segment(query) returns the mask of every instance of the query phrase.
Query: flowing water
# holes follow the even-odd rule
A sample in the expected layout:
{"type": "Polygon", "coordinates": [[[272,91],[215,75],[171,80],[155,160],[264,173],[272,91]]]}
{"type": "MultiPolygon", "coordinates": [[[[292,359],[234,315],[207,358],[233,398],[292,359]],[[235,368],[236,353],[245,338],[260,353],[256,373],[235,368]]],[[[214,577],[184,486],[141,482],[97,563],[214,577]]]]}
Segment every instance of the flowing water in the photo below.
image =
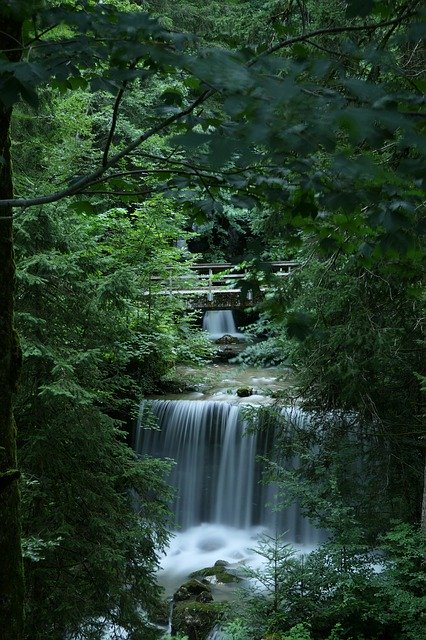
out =
{"type": "Polygon", "coordinates": [[[203,319],[203,329],[209,333],[209,335],[213,340],[218,339],[225,335],[229,335],[234,338],[241,340],[245,340],[245,335],[238,331],[235,323],[232,310],[210,310],[205,312],[203,319]]]}
{"type": "MultiPolygon", "coordinates": [[[[299,547],[312,548],[319,540],[319,534],[300,513],[296,505],[278,512],[274,510],[276,487],[261,483],[263,466],[258,456],[265,456],[271,449],[273,437],[272,432],[246,433],[247,425],[240,405],[220,401],[156,400],[144,407],[136,440],[136,450],[140,453],[163,458],[172,458],[176,463],[171,474],[170,481],[177,491],[173,507],[178,529],[161,564],[163,571],[159,581],[172,590],[192,571],[212,565],[219,559],[233,563],[256,560],[253,549],[261,532],[286,532],[288,541],[299,547]],[[152,411],[158,420],[159,430],[143,429],[144,411],[152,411]]],[[[294,410],[291,420],[301,421],[302,415],[294,410]]]]}
{"type": "MultiPolygon", "coordinates": [[[[173,507],[177,528],[168,550],[162,559],[159,581],[170,595],[191,572],[213,565],[218,559],[233,563],[248,562],[255,565],[260,559],[253,550],[260,535],[266,531],[270,534],[287,532],[286,537],[297,549],[310,550],[317,544],[321,536],[300,513],[297,505],[277,512],[274,508],[277,498],[276,487],[262,483],[263,464],[259,458],[271,452],[274,436],[273,429],[248,433],[244,410],[245,405],[270,404],[274,400],[264,392],[288,386],[288,381],[279,381],[276,369],[242,371],[229,365],[213,366],[210,371],[221,373],[213,388],[184,396],[173,396],[167,399],[157,399],[142,405],[134,446],[138,453],[156,457],[174,459],[175,463],[169,480],[176,491],[173,507]],[[237,388],[246,385],[252,387],[253,395],[240,399],[236,393],[237,388]],[[147,412],[152,412],[158,422],[158,429],[143,428],[148,423],[147,412]]],[[[204,323],[213,336],[224,332],[238,334],[231,312],[207,312],[204,323]]],[[[306,418],[296,409],[283,409],[291,420],[299,423],[306,418]]],[[[204,377],[212,379],[207,369],[204,377]]]]}

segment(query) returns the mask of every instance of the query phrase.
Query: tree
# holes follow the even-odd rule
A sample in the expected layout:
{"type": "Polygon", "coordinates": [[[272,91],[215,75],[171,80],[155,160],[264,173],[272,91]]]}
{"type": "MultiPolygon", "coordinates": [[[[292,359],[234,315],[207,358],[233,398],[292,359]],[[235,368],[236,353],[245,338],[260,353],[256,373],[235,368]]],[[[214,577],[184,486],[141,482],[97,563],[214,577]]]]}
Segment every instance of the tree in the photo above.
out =
{"type": "Polygon", "coordinates": [[[351,542],[328,541],[306,555],[298,555],[275,539],[260,539],[258,551],[264,563],[258,569],[247,571],[254,580],[246,583],[237,595],[237,600],[228,615],[235,622],[224,626],[224,638],[240,638],[282,640],[296,639],[333,640],[340,638],[362,638],[366,640],[381,638],[415,640],[423,634],[425,603],[422,596],[424,589],[424,557],[425,539],[419,529],[402,523],[390,529],[381,541],[381,553],[369,548],[354,536],[351,542]],[[382,565],[379,573],[373,566],[378,562],[382,565]]]}
{"type": "MultiPolygon", "coordinates": [[[[126,443],[130,436],[121,429],[132,428],[141,394],[156,391],[160,376],[170,369],[179,353],[176,344],[180,335],[180,303],[171,296],[140,294],[159,285],[150,276],[165,277],[185,271],[185,252],[174,245],[181,235],[182,217],[161,194],[138,205],[123,198],[117,207],[109,196],[98,193],[96,199],[70,208],[64,203],[36,207],[14,218],[17,268],[16,319],[22,339],[23,371],[15,404],[20,466],[24,477],[22,518],[26,582],[26,612],[25,637],[48,639],[74,634],[81,639],[103,637],[105,630],[124,630],[134,638],[160,635],[146,620],[160,607],[154,571],[157,565],[157,554],[167,539],[169,489],[163,479],[169,467],[158,461],[136,458],[126,443]]],[[[46,90],[41,96],[37,122],[29,118],[24,104],[16,107],[14,124],[16,186],[30,182],[45,185],[88,162],[96,152],[96,141],[103,133],[102,95],[96,101],[96,116],[86,112],[90,96],[84,90],[57,96],[46,90]],[[32,139],[31,150],[26,150],[20,142],[32,139]],[[51,159],[50,167],[40,168],[46,155],[51,159]]],[[[127,114],[120,124],[120,135],[130,126],[127,114]]],[[[143,103],[144,95],[134,96],[143,103]]]]}
{"type": "Polygon", "coordinates": [[[5,569],[5,613],[17,628],[10,630],[10,639],[20,638],[20,599],[19,526],[11,397],[16,383],[18,355],[13,324],[13,259],[11,241],[11,207],[26,207],[50,203],[81,194],[96,198],[96,189],[119,177],[126,177],[124,191],[144,198],[156,191],[176,192],[181,203],[204,214],[221,210],[223,200],[247,209],[266,201],[293,228],[310,229],[313,223],[322,227],[325,240],[345,244],[339,216],[346,206],[362,214],[367,227],[380,230],[373,243],[359,249],[374,256],[383,249],[407,251],[411,246],[405,230],[408,210],[420,206],[422,131],[418,81],[408,75],[402,91],[390,82],[404,57],[416,60],[416,44],[421,36],[422,3],[413,1],[389,7],[388,3],[348,3],[347,22],[341,26],[328,26],[294,35],[275,36],[270,46],[231,51],[218,47],[195,51],[192,38],[166,29],[141,11],[123,12],[99,3],[64,4],[40,11],[27,1],[9,0],[0,11],[3,20],[1,74],[2,115],[0,136],[3,150],[2,179],[6,187],[0,202],[5,230],[1,256],[3,326],[1,396],[5,401],[0,428],[4,447],[2,474],[6,487],[3,522],[8,522],[5,557],[13,559],[5,569]],[[21,98],[36,107],[38,86],[48,83],[63,91],[87,85],[94,90],[113,90],[111,125],[97,165],[78,176],[69,176],[67,187],[29,198],[12,196],[8,142],[11,108],[21,98]],[[147,117],[139,134],[125,145],[115,135],[123,96],[134,86],[159,74],[171,82],[147,117]],[[141,188],[141,146],[158,133],[173,130],[172,142],[179,152],[151,159],[151,172],[164,178],[141,188]],[[314,56],[317,38],[337,35],[362,36],[341,41],[346,57],[337,61],[326,51],[314,56]],[[9,600],[12,578],[18,589],[9,600]],[[177,75],[184,89],[172,86],[177,75]],[[20,38],[22,23],[25,27],[25,39],[20,38]],[[395,187],[390,193],[387,187],[390,180],[395,187]],[[383,172],[383,156],[389,160],[383,172]]]}
{"type": "MultiPolygon", "coordinates": [[[[283,427],[278,456],[280,460],[293,454],[302,456],[303,462],[295,472],[294,490],[303,492],[307,512],[312,516],[320,513],[326,519],[327,509],[321,501],[331,494],[330,480],[334,477],[348,504],[355,508],[357,517],[370,537],[388,528],[391,519],[400,518],[413,522],[420,520],[423,457],[422,396],[416,373],[421,371],[423,364],[422,336],[419,324],[421,302],[417,299],[416,292],[422,277],[422,269],[416,260],[397,258],[366,267],[362,261],[336,254],[328,260],[310,258],[309,265],[302,268],[278,288],[275,299],[269,300],[269,315],[276,326],[285,358],[293,364],[297,379],[298,401],[310,414],[310,421],[303,430],[292,429],[292,424],[283,427]],[[309,478],[310,489],[303,489],[303,478],[309,478]],[[402,265],[398,274],[395,269],[396,264],[402,265]]],[[[282,480],[287,475],[284,464],[282,480]]],[[[317,246],[312,240],[310,248],[317,246]]]]}
{"type": "MultiPolygon", "coordinates": [[[[0,618],[5,636],[13,640],[22,638],[24,585],[20,536],[19,495],[18,483],[19,475],[16,457],[16,436],[12,408],[12,401],[20,374],[20,349],[14,323],[14,263],[12,221],[12,208],[9,204],[1,209],[0,226],[0,371],[0,489],[2,525],[0,531],[0,574],[2,578],[0,584],[0,618]]],[[[9,131],[12,112],[12,106],[1,103],[0,108],[0,194],[3,199],[13,198],[12,169],[11,164],[9,131]]],[[[21,42],[22,21],[7,8],[1,10],[2,28],[0,35],[0,48],[7,60],[14,64],[18,63],[21,53],[20,47],[15,45],[21,42]]]]}

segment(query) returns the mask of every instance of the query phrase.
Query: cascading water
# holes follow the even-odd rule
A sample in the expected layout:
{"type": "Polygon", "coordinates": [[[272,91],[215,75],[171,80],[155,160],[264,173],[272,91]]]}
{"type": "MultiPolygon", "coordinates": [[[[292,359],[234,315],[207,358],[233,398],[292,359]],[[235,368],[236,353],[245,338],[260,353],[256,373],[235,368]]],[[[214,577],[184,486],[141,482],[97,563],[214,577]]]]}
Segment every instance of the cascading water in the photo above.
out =
{"type": "Polygon", "coordinates": [[[212,630],[209,635],[208,634],[207,640],[226,640],[230,637],[224,634],[218,625],[212,629],[212,630]]]}
{"type": "Polygon", "coordinates": [[[256,454],[266,453],[257,435],[244,436],[245,424],[240,418],[240,407],[222,402],[206,401],[153,401],[152,411],[159,421],[160,430],[147,432],[143,438],[142,451],[152,456],[172,458],[177,462],[170,480],[177,492],[174,508],[177,524],[184,529],[203,523],[214,523],[243,528],[266,521],[264,502],[266,498],[264,489],[259,485],[260,477],[259,464],[256,460],[256,454]]]}
{"type": "Polygon", "coordinates": [[[210,310],[205,312],[203,319],[203,329],[208,332],[212,339],[218,339],[225,335],[229,335],[240,340],[244,340],[245,338],[244,334],[238,331],[234,319],[232,310],[210,310]]]}
{"type": "Polygon", "coordinates": [[[244,558],[256,544],[256,537],[261,531],[286,532],[289,542],[312,547],[318,542],[318,532],[300,514],[296,506],[276,513],[273,508],[276,492],[275,488],[261,483],[262,465],[258,456],[264,456],[271,449],[273,434],[267,432],[245,434],[246,424],[241,414],[241,406],[217,401],[157,400],[146,405],[144,411],[151,410],[158,420],[159,429],[143,429],[143,411],[136,439],[136,452],[164,458],[172,458],[176,463],[169,479],[177,491],[173,509],[180,532],[173,541],[162,568],[181,575],[212,564],[219,558],[234,562],[244,558]]]}

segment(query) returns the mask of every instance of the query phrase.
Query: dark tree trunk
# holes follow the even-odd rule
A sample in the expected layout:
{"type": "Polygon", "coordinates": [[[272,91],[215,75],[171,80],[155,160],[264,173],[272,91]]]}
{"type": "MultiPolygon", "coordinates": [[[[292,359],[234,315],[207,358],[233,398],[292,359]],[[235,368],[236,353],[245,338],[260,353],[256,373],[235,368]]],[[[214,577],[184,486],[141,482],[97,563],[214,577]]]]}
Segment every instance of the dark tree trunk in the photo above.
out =
{"type": "MultiPolygon", "coordinates": [[[[19,376],[21,359],[18,337],[14,328],[14,293],[15,271],[13,249],[12,207],[1,207],[0,212],[0,625],[2,637],[8,640],[21,640],[23,636],[23,614],[24,584],[21,548],[19,478],[16,455],[16,433],[12,407],[12,401],[19,376]]],[[[9,137],[11,114],[11,109],[0,105],[0,199],[13,197],[12,172],[9,137]]],[[[20,59],[21,23],[9,16],[6,9],[0,9],[0,47],[13,62],[20,59]]]]}
{"type": "Polygon", "coordinates": [[[421,527],[422,531],[426,534],[426,458],[425,456],[424,475],[423,497],[422,505],[421,518],[421,527]]]}

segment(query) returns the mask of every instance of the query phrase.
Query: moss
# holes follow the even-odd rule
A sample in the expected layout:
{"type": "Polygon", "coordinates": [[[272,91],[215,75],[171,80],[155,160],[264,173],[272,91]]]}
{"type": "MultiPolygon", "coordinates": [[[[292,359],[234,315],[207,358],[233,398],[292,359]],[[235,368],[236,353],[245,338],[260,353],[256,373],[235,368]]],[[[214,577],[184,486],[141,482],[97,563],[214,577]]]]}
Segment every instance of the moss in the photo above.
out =
{"type": "Polygon", "coordinates": [[[182,634],[188,636],[189,640],[205,640],[214,626],[221,620],[226,608],[226,603],[213,603],[215,602],[206,603],[191,601],[183,601],[175,604],[172,615],[172,634],[182,634]]]}
{"type": "Polygon", "coordinates": [[[253,393],[253,389],[249,387],[239,387],[236,392],[238,397],[247,397],[252,395],[253,393]]]}
{"type": "Polygon", "coordinates": [[[195,577],[190,576],[191,579],[186,582],[178,588],[173,597],[174,602],[194,600],[204,592],[208,592],[210,594],[211,590],[209,584],[206,582],[201,581],[195,577]]]}
{"type": "Polygon", "coordinates": [[[216,563],[213,567],[208,567],[197,571],[191,574],[189,578],[204,578],[215,577],[218,583],[222,583],[226,584],[234,582],[238,582],[241,580],[238,576],[228,572],[226,565],[216,563]]]}

